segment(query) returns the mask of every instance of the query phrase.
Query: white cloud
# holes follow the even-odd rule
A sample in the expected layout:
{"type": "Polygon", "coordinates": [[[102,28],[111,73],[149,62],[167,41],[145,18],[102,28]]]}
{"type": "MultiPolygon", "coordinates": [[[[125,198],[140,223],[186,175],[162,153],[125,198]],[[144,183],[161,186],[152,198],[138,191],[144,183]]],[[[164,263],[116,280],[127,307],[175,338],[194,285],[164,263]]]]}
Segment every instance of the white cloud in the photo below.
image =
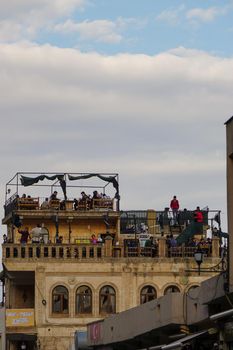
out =
{"type": "Polygon", "coordinates": [[[193,209],[197,204],[222,209],[225,205],[225,130],[223,124],[232,113],[233,58],[226,59],[198,51],[179,48],[153,56],[121,54],[114,56],[104,56],[94,53],[82,53],[73,49],[61,49],[47,45],[43,46],[25,44],[5,45],[1,44],[0,49],[0,90],[0,139],[1,171],[0,186],[4,185],[16,171],[119,172],[122,198],[122,208],[164,208],[174,191],[182,200],[182,205],[193,209]]]}
{"type": "Polygon", "coordinates": [[[187,10],[186,17],[189,20],[195,20],[203,22],[209,22],[214,21],[217,16],[224,15],[226,12],[226,8],[211,7],[207,8],[194,8],[188,11],[187,10]]]}
{"type": "Polygon", "coordinates": [[[55,0],[51,1],[47,0],[33,0],[33,4],[31,0],[12,0],[10,1],[0,0],[0,4],[1,8],[0,17],[4,19],[7,17],[14,18],[30,17],[28,16],[33,15],[41,17],[43,16],[47,18],[58,17],[65,16],[70,14],[77,8],[83,8],[87,2],[87,0],[55,0]]]}
{"type": "Polygon", "coordinates": [[[182,5],[177,8],[175,8],[167,9],[161,12],[156,18],[156,20],[165,22],[171,25],[175,25],[179,23],[180,21],[180,17],[183,12],[186,6],[182,5]]]}
{"type": "Polygon", "coordinates": [[[78,23],[71,20],[67,20],[66,22],[55,25],[54,31],[65,33],[79,33],[81,39],[91,39],[100,42],[112,43],[116,43],[120,42],[122,38],[120,34],[117,33],[118,27],[117,29],[117,24],[111,21],[107,20],[83,21],[85,22],[78,23]]]}
{"type": "Polygon", "coordinates": [[[42,29],[48,28],[58,20],[67,16],[77,9],[82,10],[88,0],[55,0],[51,1],[47,0],[33,0],[33,4],[31,0],[14,0],[8,1],[0,0],[1,11],[0,14],[0,42],[13,42],[18,40],[33,39],[41,28],[42,29]]]}
{"type": "Polygon", "coordinates": [[[185,19],[194,24],[197,24],[197,22],[210,22],[215,20],[217,16],[221,16],[225,15],[228,11],[232,9],[232,5],[225,6],[221,7],[197,8],[193,8],[186,11],[186,7],[183,5],[179,6],[181,7],[167,9],[161,12],[156,18],[156,20],[165,22],[169,24],[170,25],[176,25],[181,23],[185,19]]]}
{"type": "Polygon", "coordinates": [[[105,20],[93,20],[95,21],[86,20],[82,22],[77,22],[69,19],[62,23],[57,24],[50,30],[57,32],[65,34],[78,33],[80,37],[80,39],[85,40],[93,40],[98,42],[113,43],[117,43],[121,42],[123,38],[121,32],[130,26],[141,27],[145,25],[145,21],[140,21],[133,18],[125,18],[119,17],[115,21],[105,20]]]}

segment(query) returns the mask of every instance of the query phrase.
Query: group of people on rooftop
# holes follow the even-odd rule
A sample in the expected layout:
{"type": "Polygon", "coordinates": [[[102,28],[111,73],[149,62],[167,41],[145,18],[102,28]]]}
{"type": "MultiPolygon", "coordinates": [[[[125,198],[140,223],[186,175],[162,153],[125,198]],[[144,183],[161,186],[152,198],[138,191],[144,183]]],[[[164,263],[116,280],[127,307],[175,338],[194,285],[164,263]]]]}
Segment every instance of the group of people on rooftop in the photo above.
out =
{"type": "Polygon", "coordinates": [[[85,207],[85,209],[93,209],[95,200],[105,199],[109,199],[111,198],[104,193],[99,193],[96,189],[94,192],[93,190],[93,195],[87,194],[83,191],[81,193],[81,199],[80,197],[78,201],[75,197],[74,200],[74,210],[79,210],[77,209],[81,208],[85,207]]]}
{"type": "MultiPolygon", "coordinates": [[[[81,193],[81,197],[78,199],[74,198],[73,201],[73,209],[76,210],[83,208],[84,203],[87,207],[87,209],[89,209],[93,208],[93,204],[95,199],[110,199],[110,197],[104,193],[99,193],[96,189],[94,192],[93,190],[93,195],[87,194],[83,191],[81,193]]],[[[58,197],[58,192],[55,190],[50,196],[45,198],[41,205],[41,209],[48,209],[52,207],[57,206],[57,209],[65,210],[65,200],[60,200],[58,197]]],[[[22,200],[31,199],[31,196],[26,196],[26,194],[23,194],[21,198],[22,200]]]]}
{"type": "Polygon", "coordinates": [[[178,225],[182,225],[185,227],[192,221],[200,223],[204,223],[204,219],[202,211],[201,211],[199,206],[198,205],[194,211],[189,211],[185,208],[182,210],[180,210],[180,205],[176,195],[175,197],[175,194],[170,202],[170,207],[166,207],[163,212],[159,215],[158,222],[162,231],[165,225],[174,226],[178,225]]]}

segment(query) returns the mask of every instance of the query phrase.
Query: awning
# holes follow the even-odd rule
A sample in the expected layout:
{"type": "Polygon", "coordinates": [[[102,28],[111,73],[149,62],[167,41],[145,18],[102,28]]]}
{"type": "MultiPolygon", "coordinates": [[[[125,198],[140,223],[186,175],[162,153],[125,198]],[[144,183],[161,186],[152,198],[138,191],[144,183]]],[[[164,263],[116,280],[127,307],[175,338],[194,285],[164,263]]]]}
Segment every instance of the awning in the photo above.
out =
{"type": "Polygon", "coordinates": [[[181,347],[187,342],[203,335],[208,333],[208,330],[204,330],[202,331],[188,335],[187,336],[183,338],[178,341],[176,341],[166,345],[162,345],[151,347],[150,346],[149,350],[169,350],[176,349],[181,347]]]}
{"type": "Polygon", "coordinates": [[[36,341],[37,339],[37,334],[35,333],[7,333],[6,335],[6,339],[12,341],[36,341]]]}

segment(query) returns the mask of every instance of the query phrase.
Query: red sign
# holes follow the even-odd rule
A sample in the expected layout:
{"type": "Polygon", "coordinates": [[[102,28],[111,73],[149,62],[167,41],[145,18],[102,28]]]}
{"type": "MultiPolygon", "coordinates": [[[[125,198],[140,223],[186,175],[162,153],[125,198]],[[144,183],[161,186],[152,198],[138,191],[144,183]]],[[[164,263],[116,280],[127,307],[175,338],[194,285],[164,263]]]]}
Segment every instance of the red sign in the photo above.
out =
{"type": "Polygon", "coordinates": [[[101,338],[101,324],[99,321],[98,323],[94,323],[90,325],[90,337],[91,341],[95,343],[96,342],[98,342],[101,338]]]}

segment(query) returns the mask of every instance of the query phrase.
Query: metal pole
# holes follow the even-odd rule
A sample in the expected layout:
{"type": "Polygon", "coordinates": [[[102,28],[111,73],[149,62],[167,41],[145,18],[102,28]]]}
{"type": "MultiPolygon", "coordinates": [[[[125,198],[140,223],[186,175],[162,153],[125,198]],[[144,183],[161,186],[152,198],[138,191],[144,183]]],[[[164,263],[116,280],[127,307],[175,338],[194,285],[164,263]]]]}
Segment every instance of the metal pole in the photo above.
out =
{"type": "Polygon", "coordinates": [[[56,244],[58,242],[59,238],[59,229],[58,218],[58,214],[56,214],[55,219],[56,233],[56,244]]]}

